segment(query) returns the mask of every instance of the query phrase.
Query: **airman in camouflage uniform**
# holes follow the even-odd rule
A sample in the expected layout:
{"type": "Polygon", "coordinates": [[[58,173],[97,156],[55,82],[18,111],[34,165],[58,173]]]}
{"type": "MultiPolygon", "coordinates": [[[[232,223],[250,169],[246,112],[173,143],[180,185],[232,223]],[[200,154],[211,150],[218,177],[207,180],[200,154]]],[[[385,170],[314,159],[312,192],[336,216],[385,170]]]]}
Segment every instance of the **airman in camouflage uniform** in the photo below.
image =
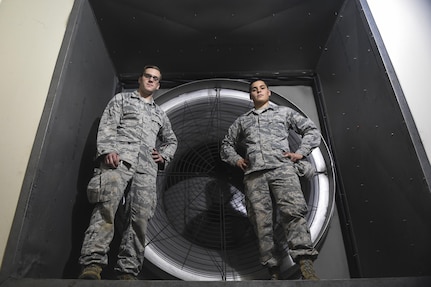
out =
{"type": "Polygon", "coordinates": [[[269,268],[271,279],[279,279],[279,267],[281,263],[275,251],[273,232],[273,207],[272,196],[280,214],[281,221],[287,240],[292,259],[300,265],[303,277],[307,279],[317,279],[311,262],[319,255],[313,247],[310,234],[305,217],[307,213],[307,205],[302,192],[298,175],[304,175],[298,171],[302,159],[310,154],[312,149],[320,145],[320,134],[313,122],[292,109],[284,106],[274,106],[269,104],[269,99],[271,92],[264,81],[259,80],[250,84],[250,97],[253,101],[254,108],[236,119],[229,129],[222,143],[220,155],[222,160],[234,166],[241,168],[244,172],[244,183],[248,216],[255,229],[259,241],[260,257],[261,263],[269,268]],[[288,137],[291,129],[303,137],[297,151],[290,151],[288,137]],[[246,151],[242,156],[239,152],[241,145],[246,151]]]}
{"type": "Polygon", "coordinates": [[[159,88],[161,75],[159,68],[155,66],[146,66],[143,73],[139,78],[139,89],[135,91],[119,93],[112,98],[105,109],[100,122],[97,138],[97,156],[101,163],[88,185],[87,192],[89,201],[95,204],[88,229],[86,230],[79,263],[84,267],[80,279],[101,279],[100,273],[103,267],[107,265],[109,247],[114,235],[114,222],[116,211],[125,194],[126,188],[130,182],[130,190],[127,194],[127,201],[129,211],[127,221],[124,226],[117,262],[115,269],[119,274],[118,279],[136,279],[141,269],[144,258],[145,236],[148,221],[153,215],[156,204],[156,178],[158,170],[163,168],[173,157],[177,147],[177,139],[172,129],[170,121],[164,111],[154,102],[152,95],[159,88]],[[158,148],[155,143],[159,140],[158,148]]]}

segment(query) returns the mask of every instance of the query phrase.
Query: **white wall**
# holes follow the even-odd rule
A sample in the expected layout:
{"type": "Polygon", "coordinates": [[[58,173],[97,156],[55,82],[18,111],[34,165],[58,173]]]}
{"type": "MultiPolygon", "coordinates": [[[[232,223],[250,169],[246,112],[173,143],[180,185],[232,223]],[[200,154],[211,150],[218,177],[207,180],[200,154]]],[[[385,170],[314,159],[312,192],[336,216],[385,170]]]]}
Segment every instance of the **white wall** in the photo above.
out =
{"type": "Polygon", "coordinates": [[[384,43],[416,124],[429,159],[431,159],[431,129],[428,124],[431,122],[431,89],[430,85],[431,81],[431,0],[366,0],[369,6],[384,43]]]}
{"type": "Polygon", "coordinates": [[[0,0],[0,77],[1,97],[0,128],[1,133],[0,140],[1,161],[0,174],[0,263],[3,258],[5,249],[31,150],[48,91],[54,69],[74,0],[0,0]]]}

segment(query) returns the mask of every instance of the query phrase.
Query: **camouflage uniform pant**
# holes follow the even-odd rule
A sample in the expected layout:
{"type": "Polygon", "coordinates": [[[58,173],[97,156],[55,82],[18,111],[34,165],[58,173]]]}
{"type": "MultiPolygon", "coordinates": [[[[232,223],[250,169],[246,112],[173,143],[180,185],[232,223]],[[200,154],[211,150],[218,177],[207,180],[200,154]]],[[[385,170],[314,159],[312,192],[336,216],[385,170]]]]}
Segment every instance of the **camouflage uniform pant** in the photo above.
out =
{"type": "Polygon", "coordinates": [[[271,193],[279,212],[281,223],[287,240],[291,257],[296,262],[299,256],[308,256],[314,260],[317,256],[318,252],[313,248],[310,233],[305,216],[307,213],[307,205],[302,192],[299,179],[293,167],[287,165],[279,168],[251,173],[244,177],[246,201],[246,205],[249,218],[254,227],[259,243],[260,259],[262,264],[269,267],[276,266],[280,266],[281,263],[275,247],[273,235],[273,227],[274,225],[273,218],[274,213],[271,193]]]}
{"type": "Polygon", "coordinates": [[[101,194],[100,199],[96,204],[93,211],[88,229],[86,230],[79,263],[84,266],[94,263],[104,266],[108,265],[108,255],[109,247],[114,235],[114,221],[117,210],[120,204],[129,181],[131,180],[130,190],[127,195],[128,211],[128,215],[127,222],[123,222],[124,226],[118,257],[117,264],[115,270],[136,275],[140,272],[144,259],[145,237],[148,221],[154,213],[157,198],[156,195],[156,177],[152,174],[145,174],[137,173],[123,164],[116,169],[110,169],[102,167],[96,170],[94,180],[99,175],[101,194]]]}

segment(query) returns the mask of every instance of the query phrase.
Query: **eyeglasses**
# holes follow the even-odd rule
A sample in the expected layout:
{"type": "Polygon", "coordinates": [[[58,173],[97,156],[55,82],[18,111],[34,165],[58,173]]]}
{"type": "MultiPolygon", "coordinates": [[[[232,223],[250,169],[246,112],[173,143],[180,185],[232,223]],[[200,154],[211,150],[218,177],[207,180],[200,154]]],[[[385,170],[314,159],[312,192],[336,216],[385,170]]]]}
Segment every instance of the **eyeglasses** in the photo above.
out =
{"type": "Polygon", "coordinates": [[[143,76],[147,79],[151,79],[151,78],[156,82],[160,81],[159,80],[159,77],[146,73],[144,73],[143,76]]]}

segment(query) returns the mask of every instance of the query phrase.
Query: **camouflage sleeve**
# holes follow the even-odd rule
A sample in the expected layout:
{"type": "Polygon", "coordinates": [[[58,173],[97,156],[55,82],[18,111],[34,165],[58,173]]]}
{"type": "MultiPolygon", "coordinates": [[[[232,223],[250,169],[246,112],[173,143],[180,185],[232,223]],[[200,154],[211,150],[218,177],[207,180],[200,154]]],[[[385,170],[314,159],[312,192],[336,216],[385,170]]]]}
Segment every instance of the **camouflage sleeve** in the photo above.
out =
{"type": "Polygon", "coordinates": [[[172,160],[177,148],[178,142],[177,143],[177,138],[173,130],[169,119],[165,113],[163,113],[163,125],[159,132],[158,136],[160,141],[159,151],[160,155],[164,158],[165,162],[165,166],[172,160]]]}
{"type": "Polygon", "coordinates": [[[297,133],[302,136],[301,142],[298,148],[295,152],[304,156],[308,156],[314,148],[319,147],[321,139],[321,135],[319,131],[313,121],[297,112],[292,110],[289,116],[288,120],[290,123],[290,127],[297,133]]]}
{"type": "Polygon", "coordinates": [[[105,109],[102,115],[99,125],[97,137],[97,157],[106,154],[113,152],[120,153],[117,149],[116,141],[117,137],[117,126],[119,125],[122,112],[121,98],[121,94],[117,94],[110,100],[105,109]]]}
{"type": "Polygon", "coordinates": [[[239,117],[229,128],[227,133],[222,141],[221,145],[220,154],[221,160],[233,166],[235,166],[238,160],[242,158],[238,153],[236,149],[240,141],[241,130],[240,119],[239,117]]]}

